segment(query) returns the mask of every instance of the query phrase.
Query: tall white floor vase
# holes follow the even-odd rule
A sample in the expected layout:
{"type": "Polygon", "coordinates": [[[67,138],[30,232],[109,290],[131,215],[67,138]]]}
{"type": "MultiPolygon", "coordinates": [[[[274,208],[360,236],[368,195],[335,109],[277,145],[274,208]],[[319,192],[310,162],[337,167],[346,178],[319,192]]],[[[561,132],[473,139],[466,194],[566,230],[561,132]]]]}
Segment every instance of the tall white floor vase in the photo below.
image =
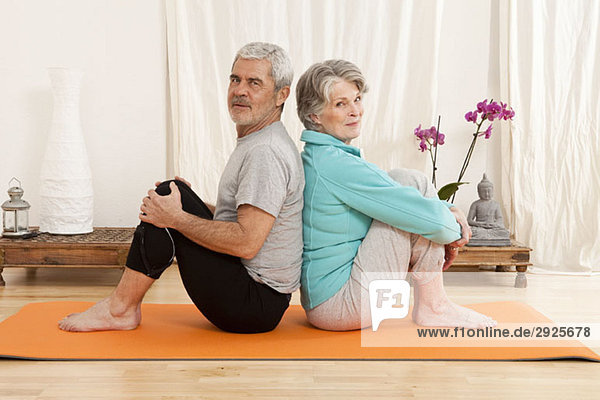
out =
{"type": "Polygon", "coordinates": [[[81,127],[79,102],[82,71],[68,68],[49,68],[48,71],[53,91],[54,105],[52,122],[45,154],[42,164],[40,192],[40,231],[55,234],[79,234],[93,232],[93,193],[91,172],[81,127]]]}

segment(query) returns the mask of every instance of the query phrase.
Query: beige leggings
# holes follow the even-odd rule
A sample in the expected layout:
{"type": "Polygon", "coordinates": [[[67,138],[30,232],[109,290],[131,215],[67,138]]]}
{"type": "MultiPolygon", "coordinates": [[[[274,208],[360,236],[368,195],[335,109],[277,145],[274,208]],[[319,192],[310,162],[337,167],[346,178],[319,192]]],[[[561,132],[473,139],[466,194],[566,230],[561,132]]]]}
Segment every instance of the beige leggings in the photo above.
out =
{"type": "MultiPolygon", "coordinates": [[[[406,279],[407,272],[411,272],[412,281],[421,284],[427,283],[443,270],[444,246],[430,241],[419,235],[406,232],[376,220],[374,220],[357,253],[352,268],[350,278],[335,295],[306,313],[309,322],[316,327],[327,330],[344,331],[365,328],[371,324],[368,290],[369,282],[374,275],[379,279],[406,279]]],[[[394,169],[387,174],[402,185],[415,187],[426,197],[436,197],[436,191],[424,174],[418,171],[405,169],[394,169]]]]}

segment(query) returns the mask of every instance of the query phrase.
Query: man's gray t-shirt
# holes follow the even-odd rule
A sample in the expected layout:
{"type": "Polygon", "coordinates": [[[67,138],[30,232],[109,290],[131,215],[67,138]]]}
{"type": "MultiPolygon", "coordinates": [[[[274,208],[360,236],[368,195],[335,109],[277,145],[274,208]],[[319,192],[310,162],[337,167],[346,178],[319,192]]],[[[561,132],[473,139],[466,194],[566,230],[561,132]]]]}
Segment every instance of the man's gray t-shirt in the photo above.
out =
{"type": "Polygon", "coordinates": [[[218,195],[214,220],[237,221],[237,209],[240,205],[249,204],[270,214],[276,218],[273,226],[262,247],[253,259],[241,259],[250,276],[258,282],[263,283],[282,293],[291,293],[299,287],[302,261],[303,240],[302,235],[302,220],[304,177],[302,163],[297,149],[281,122],[277,121],[261,130],[237,139],[237,144],[226,165],[219,183],[218,195]]]}

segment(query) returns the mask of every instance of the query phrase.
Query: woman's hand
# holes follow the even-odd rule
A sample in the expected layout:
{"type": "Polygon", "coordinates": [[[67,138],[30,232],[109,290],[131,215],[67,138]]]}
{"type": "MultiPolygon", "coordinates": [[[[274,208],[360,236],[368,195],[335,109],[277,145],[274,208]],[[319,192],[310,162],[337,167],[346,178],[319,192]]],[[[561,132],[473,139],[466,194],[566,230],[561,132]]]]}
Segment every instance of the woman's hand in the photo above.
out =
{"type": "Polygon", "coordinates": [[[458,253],[458,249],[460,248],[454,245],[457,242],[453,242],[455,243],[445,245],[445,254],[444,258],[443,271],[446,271],[452,264],[458,253]]]}
{"type": "Polygon", "coordinates": [[[467,244],[472,236],[472,232],[464,214],[461,210],[453,206],[450,210],[453,214],[461,227],[462,237],[456,241],[449,244],[445,245],[445,255],[444,260],[443,271],[447,270],[452,264],[458,253],[459,249],[467,244]]]}
{"type": "Polygon", "coordinates": [[[458,207],[453,207],[449,209],[453,214],[457,222],[461,228],[462,237],[456,241],[450,244],[453,247],[462,247],[468,243],[472,235],[471,229],[467,222],[465,215],[458,207]]]}

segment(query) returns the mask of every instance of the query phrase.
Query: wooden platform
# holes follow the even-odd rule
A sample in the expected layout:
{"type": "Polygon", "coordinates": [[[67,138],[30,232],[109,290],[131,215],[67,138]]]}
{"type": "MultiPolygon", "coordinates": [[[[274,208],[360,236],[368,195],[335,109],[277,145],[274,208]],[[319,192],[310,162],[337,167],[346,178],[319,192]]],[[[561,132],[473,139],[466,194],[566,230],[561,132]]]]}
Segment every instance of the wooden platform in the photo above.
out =
{"type": "Polygon", "coordinates": [[[523,288],[527,287],[526,271],[528,266],[532,265],[530,261],[530,253],[532,249],[521,244],[513,240],[511,246],[495,247],[476,247],[466,246],[460,249],[456,258],[449,270],[461,270],[467,267],[494,266],[497,272],[507,272],[511,266],[515,266],[517,273],[515,280],[515,287],[519,288],[523,288]]]}
{"type": "Polygon", "coordinates": [[[74,268],[88,267],[99,268],[124,268],[128,252],[133,236],[134,228],[94,228],[93,233],[77,235],[52,235],[44,232],[33,238],[27,239],[14,239],[0,238],[0,286],[4,286],[5,282],[1,275],[4,268],[9,267],[32,268],[47,267],[74,268]]]}
{"type": "MultiPolygon", "coordinates": [[[[0,287],[5,285],[2,275],[3,269],[7,267],[36,268],[42,267],[79,268],[83,267],[104,268],[124,268],[128,252],[133,236],[134,228],[94,228],[93,233],[80,235],[54,235],[43,233],[33,238],[27,239],[14,239],[0,238],[0,287]]],[[[498,271],[504,271],[506,267],[515,266],[517,270],[517,276],[515,282],[515,287],[527,287],[526,272],[529,262],[531,249],[513,241],[513,246],[503,247],[462,247],[450,270],[454,271],[481,266],[495,266],[498,271]]]]}

